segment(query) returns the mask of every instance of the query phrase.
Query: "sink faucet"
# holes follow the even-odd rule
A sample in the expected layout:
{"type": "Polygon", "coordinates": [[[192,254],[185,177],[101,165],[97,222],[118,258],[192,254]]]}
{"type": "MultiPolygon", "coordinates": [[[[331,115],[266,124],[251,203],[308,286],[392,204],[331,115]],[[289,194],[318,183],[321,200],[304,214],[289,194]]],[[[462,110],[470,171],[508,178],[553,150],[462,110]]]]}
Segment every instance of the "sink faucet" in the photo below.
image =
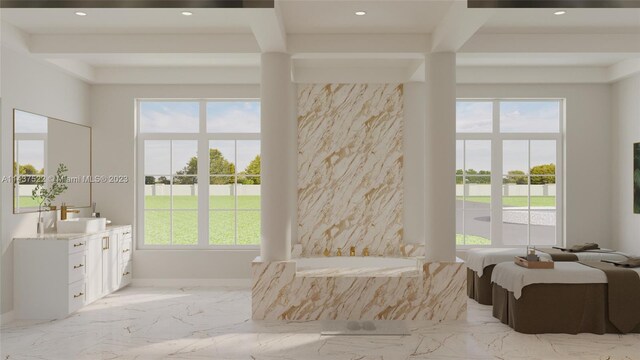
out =
{"type": "Polygon", "coordinates": [[[68,213],[78,213],[81,211],[77,210],[69,210],[67,205],[64,202],[61,206],[61,220],[67,220],[67,217],[68,213]]]}

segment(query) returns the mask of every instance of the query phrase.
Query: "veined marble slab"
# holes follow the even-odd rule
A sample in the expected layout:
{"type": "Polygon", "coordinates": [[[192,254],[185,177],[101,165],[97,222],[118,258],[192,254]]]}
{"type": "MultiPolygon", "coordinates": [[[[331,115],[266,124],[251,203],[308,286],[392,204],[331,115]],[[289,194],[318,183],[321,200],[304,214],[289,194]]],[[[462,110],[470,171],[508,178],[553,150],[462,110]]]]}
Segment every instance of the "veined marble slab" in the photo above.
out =
{"type": "MultiPolygon", "coordinates": [[[[258,257],[252,264],[252,319],[257,320],[433,320],[437,321],[463,319],[466,315],[466,269],[463,262],[440,263],[428,262],[423,264],[417,275],[412,271],[396,273],[394,277],[383,275],[391,269],[381,269],[380,273],[367,276],[362,274],[341,273],[337,270],[326,269],[328,276],[309,276],[305,272],[297,273],[295,261],[272,262],[262,262],[258,257]]],[[[317,269],[313,272],[323,271],[317,269]]]]}
{"type": "Polygon", "coordinates": [[[402,238],[403,174],[402,130],[403,126],[403,86],[399,84],[309,84],[299,86],[298,100],[298,242],[302,245],[300,256],[320,256],[326,248],[334,253],[340,246],[344,250],[354,245],[359,250],[367,247],[372,255],[400,256],[399,246],[402,238]]]}

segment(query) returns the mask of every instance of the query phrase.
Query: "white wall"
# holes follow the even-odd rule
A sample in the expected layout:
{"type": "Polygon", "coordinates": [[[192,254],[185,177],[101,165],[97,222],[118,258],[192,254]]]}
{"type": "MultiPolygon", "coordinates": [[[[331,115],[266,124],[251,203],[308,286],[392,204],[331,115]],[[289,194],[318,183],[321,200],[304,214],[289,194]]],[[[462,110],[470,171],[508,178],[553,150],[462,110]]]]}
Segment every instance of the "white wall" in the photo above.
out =
{"type": "Polygon", "coordinates": [[[605,247],[612,246],[611,235],[612,231],[611,218],[611,169],[608,165],[611,160],[611,113],[610,86],[606,84],[547,85],[543,84],[527,85],[503,85],[457,85],[457,97],[472,98],[566,98],[565,173],[565,237],[567,245],[589,242],[595,242],[605,247]]]}
{"type": "MultiPolygon", "coordinates": [[[[119,224],[135,224],[135,185],[133,181],[136,167],[135,160],[135,99],[142,98],[259,98],[259,86],[253,85],[94,85],[91,89],[91,110],[93,129],[93,153],[94,175],[126,175],[131,180],[126,184],[95,184],[93,190],[94,199],[97,203],[98,212],[119,224]]],[[[135,280],[148,279],[234,279],[250,277],[250,262],[260,254],[258,250],[219,251],[207,250],[137,250],[133,252],[134,264],[133,274],[135,280]]]]}
{"type": "MultiPolygon", "coordinates": [[[[2,99],[1,119],[2,175],[12,175],[12,157],[13,109],[15,108],[80,124],[90,125],[89,106],[89,86],[83,82],[67,75],[54,66],[38,60],[19,50],[3,45],[1,53],[2,99]]],[[[1,313],[7,313],[13,309],[13,251],[12,238],[36,232],[37,214],[13,214],[12,201],[12,185],[4,182],[1,186],[2,197],[1,210],[2,233],[1,304],[1,313]]]]}
{"type": "Polygon", "coordinates": [[[632,155],[633,143],[640,142],[640,73],[630,78],[618,82],[612,85],[613,115],[613,151],[612,172],[613,202],[612,216],[614,245],[621,250],[640,256],[640,214],[633,214],[633,159],[632,155]]]}

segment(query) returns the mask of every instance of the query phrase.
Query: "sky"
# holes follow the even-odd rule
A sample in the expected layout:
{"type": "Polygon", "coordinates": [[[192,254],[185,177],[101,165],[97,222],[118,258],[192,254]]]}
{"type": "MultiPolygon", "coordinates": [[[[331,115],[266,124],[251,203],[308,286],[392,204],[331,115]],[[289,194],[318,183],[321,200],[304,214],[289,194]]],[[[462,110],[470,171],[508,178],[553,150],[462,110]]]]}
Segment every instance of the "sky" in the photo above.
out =
{"type": "MultiPolygon", "coordinates": [[[[197,133],[199,128],[199,103],[186,101],[182,102],[151,102],[145,101],[140,104],[140,120],[141,132],[156,133],[197,133]]],[[[260,106],[259,101],[211,101],[206,104],[206,125],[208,133],[260,133],[260,106]]],[[[182,169],[197,152],[197,140],[181,140],[172,142],[164,140],[146,140],[145,145],[145,174],[154,175],[168,175],[182,169]],[[172,151],[174,163],[170,165],[172,151]]],[[[237,171],[243,171],[246,167],[260,152],[260,140],[216,140],[210,142],[210,148],[218,148],[227,160],[236,164],[237,171]]]]}
{"type": "MultiPolygon", "coordinates": [[[[538,133],[560,132],[560,103],[556,100],[549,101],[500,101],[500,132],[505,133],[525,132],[538,133]]],[[[527,172],[533,166],[545,164],[556,163],[556,148],[555,141],[545,140],[534,140],[530,142],[526,140],[504,140],[503,145],[503,173],[507,174],[510,170],[519,170],[527,172]],[[531,158],[529,159],[529,145],[531,149],[531,158]]],[[[472,133],[491,133],[493,126],[493,103],[489,101],[457,101],[457,132],[472,133]]],[[[466,169],[491,171],[491,145],[489,140],[467,140],[463,152],[463,142],[458,140],[456,144],[456,169],[463,169],[463,154],[466,154],[466,169]]]]}
{"type": "MultiPolygon", "coordinates": [[[[44,141],[40,140],[20,140],[17,149],[17,162],[22,165],[31,164],[38,170],[44,169],[44,141]]],[[[27,112],[16,110],[15,113],[15,128],[14,130],[16,134],[46,134],[48,130],[48,118],[43,116],[38,115],[27,112]]]]}

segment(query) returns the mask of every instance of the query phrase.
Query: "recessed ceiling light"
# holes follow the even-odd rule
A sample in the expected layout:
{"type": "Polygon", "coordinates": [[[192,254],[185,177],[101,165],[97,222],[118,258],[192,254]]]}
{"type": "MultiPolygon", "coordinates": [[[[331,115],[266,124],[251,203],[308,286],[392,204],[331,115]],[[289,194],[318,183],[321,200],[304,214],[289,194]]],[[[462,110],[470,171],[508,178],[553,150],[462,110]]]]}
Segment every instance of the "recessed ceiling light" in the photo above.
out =
{"type": "Polygon", "coordinates": [[[181,14],[185,16],[189,16],[193,15],[193,13],[189,11],[183,11],[181,14]]]}
{"type": "Polygon", "coordinates": [[[554,12],[554,15],[562,15],[566,14],[566,11],[562,10],[554,12]]]}
{"type": "Polygon", "coordinates": [[[365,11],[357,11],[356,10],[355,15],[359,16],[363,16],[367,14],[366,13],[365,11]]]}
{"type": "Polygon", "coordinates": [[[87,16],[87,13],[80,11],[78,11],[74,13],[77,15],[80,16],[87,16]]]}

